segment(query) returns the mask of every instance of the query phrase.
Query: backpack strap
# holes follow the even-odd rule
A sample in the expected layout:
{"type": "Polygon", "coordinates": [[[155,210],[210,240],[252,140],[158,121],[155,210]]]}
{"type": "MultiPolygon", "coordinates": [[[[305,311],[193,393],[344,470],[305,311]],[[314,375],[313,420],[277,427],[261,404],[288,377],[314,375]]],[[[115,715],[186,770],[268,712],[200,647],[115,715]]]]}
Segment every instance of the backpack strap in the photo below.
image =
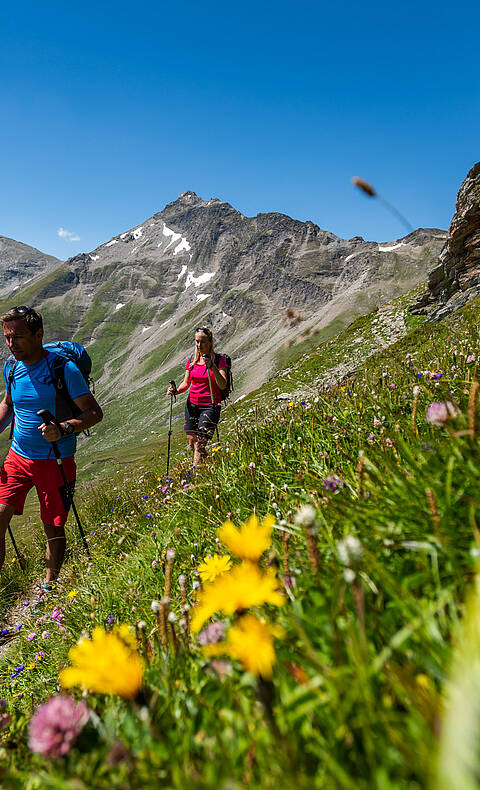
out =
{"type": "Polygon", "coordinates": [[[6,377],[6,383],[7,389],[9,396],[11,393],[11,388],[14,378],[14,372],[17,361],[14,357],[9,357],[5,363],[4,368],[4,373],[5,375],[7,364],[9,367],[8,374],[6,377]]]}
{"type": "MultiPolygon", "coordinates": [[[[12,384],[14,380],[14,372],[17,361],[12,355],[7,360],[4,365],[4,375],[6,372],[7,365],[9,366],[8,375],[6,375],[6,387],[8,395],[11,397],[11,392],[12,384]]],[[[14,427],[14,420],[15,418],[13,413],[11,424],[9,436],[9,441],[11,442],[13,437],[14,427]]]]}
{"type": "Polygon", "coordinates": [[[70,409],[72,413],[71,416],[76,417],[80,413],[80,409],[74,402],[68,390],[65,379],[65,368],[68,358],[60,354],[53,352],[47,352],[46,360],[51,376],[51,382],[54,386],[56,391],[56,398],[64,408],[70,409]]]}

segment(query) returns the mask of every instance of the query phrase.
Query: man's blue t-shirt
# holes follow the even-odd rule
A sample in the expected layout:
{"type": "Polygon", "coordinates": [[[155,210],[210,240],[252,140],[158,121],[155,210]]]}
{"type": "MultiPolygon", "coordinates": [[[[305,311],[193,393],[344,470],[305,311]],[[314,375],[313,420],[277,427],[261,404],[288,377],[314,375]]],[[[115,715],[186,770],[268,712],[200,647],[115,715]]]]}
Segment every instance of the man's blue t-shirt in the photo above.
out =
{"type": "MultiPolygon", "coordinates": [[[[27,365],[21,361],[15,361],[12,385],[8,384],[9,365],[5,364],[3,372],[7,389],[13,401],[14,417],[14,430],[11,448],[19,455],[32,460],[53,458],[52,444],[43,438],[38,428],[43,422],[37,415],[38,410],[47,409],[55,416],[56,391],[47,359],[54,357],[49,351],[45,356],[35,364],[27,365]]],[[[88,393],[89,389],[81,372],[74,363],[68,360],[65,364],[64,377],[69,394],[74,399],[88,393]]],[[[61,437],[57,442],[62,458],[74,455],[76,448],[76,435],[61,437]]]]}

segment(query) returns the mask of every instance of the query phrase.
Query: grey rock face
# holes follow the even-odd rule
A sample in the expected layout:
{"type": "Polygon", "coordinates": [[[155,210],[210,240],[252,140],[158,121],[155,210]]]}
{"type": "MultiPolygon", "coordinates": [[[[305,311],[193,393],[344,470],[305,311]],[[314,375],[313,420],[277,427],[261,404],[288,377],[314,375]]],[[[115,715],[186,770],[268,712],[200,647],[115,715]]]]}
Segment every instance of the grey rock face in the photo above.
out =
{"type": "Polygon", "coordinates": [[[440,320],[469,301],[480,293],[480,162],[473,166],[461,186],[457,196],[456,211],[451,223],[445,245],[439,256],[440,264],[429,274],[428,287],[411,312],[427,314],[433,320],[440,320]]]}
{"type": "Polygon", "coordinates": [[[62,263],[58,259],[43,253],[36,249],[22,243],[0,235],[0,296],[6,295],[38,277],[43,276],[57,267],[62,263]]]}
{"type": "Polygon", "coordinates": [[[213,326],[217,350],[229,352],[245,389],[268,378],[274,358],[283,343],[341,320],[344,326],[359,314],[381,304],[424,281],[444,243],[446,232],[435,229],[420,229],[395,242],[379,244],[356,237],[347,241],[309,221],[301,222],[279,213],[265,213],[248,218],[218,198],[204,200],[189,190],[139,226],[121,233],[94,250],[69,259],[40,285],[35,303],[48,315],[49,337],[73,336],[91,347],[101,391],[111,397],[148,387],[156,378],[181,374],[192,345],[194,328],[207,322],[213,326]],[[294,324],[284,321],[287,309],[294,309],[301,319],[294,324]]]}

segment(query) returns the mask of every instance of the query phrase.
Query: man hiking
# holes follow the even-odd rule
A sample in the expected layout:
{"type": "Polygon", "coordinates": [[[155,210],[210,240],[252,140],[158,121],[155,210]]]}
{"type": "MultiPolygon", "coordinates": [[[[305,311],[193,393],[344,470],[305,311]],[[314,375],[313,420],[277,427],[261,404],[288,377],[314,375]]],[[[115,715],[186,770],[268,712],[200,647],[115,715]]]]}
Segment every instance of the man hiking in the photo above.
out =
{"type": "Polygon", "coordinates": [[[5,536],[13,515],[22,515],[26,497],[30,489],[35,486],[40,504],[40,513],[47,539],[46,558],[46,580],[41,586],[39,601],[51,591],[51,584],[58,576],[64,559],[66,543],[64,527],[67,519],[70,501],[59,466],[52,452],[52,443],[57,442],[70,490],[73,492],[76,474],[74,455],[76,448],[76,434],[93,426],[103,418],[102,410],[91,393],[82,372],[71,360],[66,361],[64,369],[65,384],[70,397],[79,409],[79,415],[57,425],[43,423],[37,412],[45,408],[55,415],[57,392],[52,374],[52,363],[57,355],[43,348],[43,322],[40,314],[28,306],[20,306],[11,309],[0,318],[6,343],[15,360],[4,365],[6,392],[0,404],[0,433],[14,420],[12,444],[0,472],[0,570],[5,558],[5,536]]]}

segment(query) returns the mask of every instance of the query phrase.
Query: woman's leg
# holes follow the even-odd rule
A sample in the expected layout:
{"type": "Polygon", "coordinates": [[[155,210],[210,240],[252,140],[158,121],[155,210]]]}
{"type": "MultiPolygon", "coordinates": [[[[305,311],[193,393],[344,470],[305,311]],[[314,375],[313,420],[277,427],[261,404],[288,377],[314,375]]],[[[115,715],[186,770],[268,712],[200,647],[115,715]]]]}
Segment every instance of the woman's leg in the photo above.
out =
{"type": "Polygon", "coordinates": [[[206,457],[206,444],[208,440],[207,438],[201,436],[197,436],[194,445],[194,465],[197,466],[201,465],[204,461],[206,457]]]}
{"type": "Polygon", "coordinates": [[[198,463],[202,463],[205,459],[207,455],[206,448],[207,443],[212,437],[220,417],[220,406],[210,406],[206,407],[202,407],[198,422],[198,429],[197,440],[195,446],[198,459],[198,463]]]}
{"type": "Polygon", "coordinates": [[[192,431],[187,431],[189,432],[186,432],[187,441],[192,452],[194,452],[197,435],[196,433],[192,431]]]}
{"type": "Polygon", "coordinates": [[[194,465],[196,465],[195,454],[196,456],[195,446],[197,438],[198,422],[199,409],[187,399],[185,410],[185,415],[184,428],[189,446],[194,454],[194,465]]]}

